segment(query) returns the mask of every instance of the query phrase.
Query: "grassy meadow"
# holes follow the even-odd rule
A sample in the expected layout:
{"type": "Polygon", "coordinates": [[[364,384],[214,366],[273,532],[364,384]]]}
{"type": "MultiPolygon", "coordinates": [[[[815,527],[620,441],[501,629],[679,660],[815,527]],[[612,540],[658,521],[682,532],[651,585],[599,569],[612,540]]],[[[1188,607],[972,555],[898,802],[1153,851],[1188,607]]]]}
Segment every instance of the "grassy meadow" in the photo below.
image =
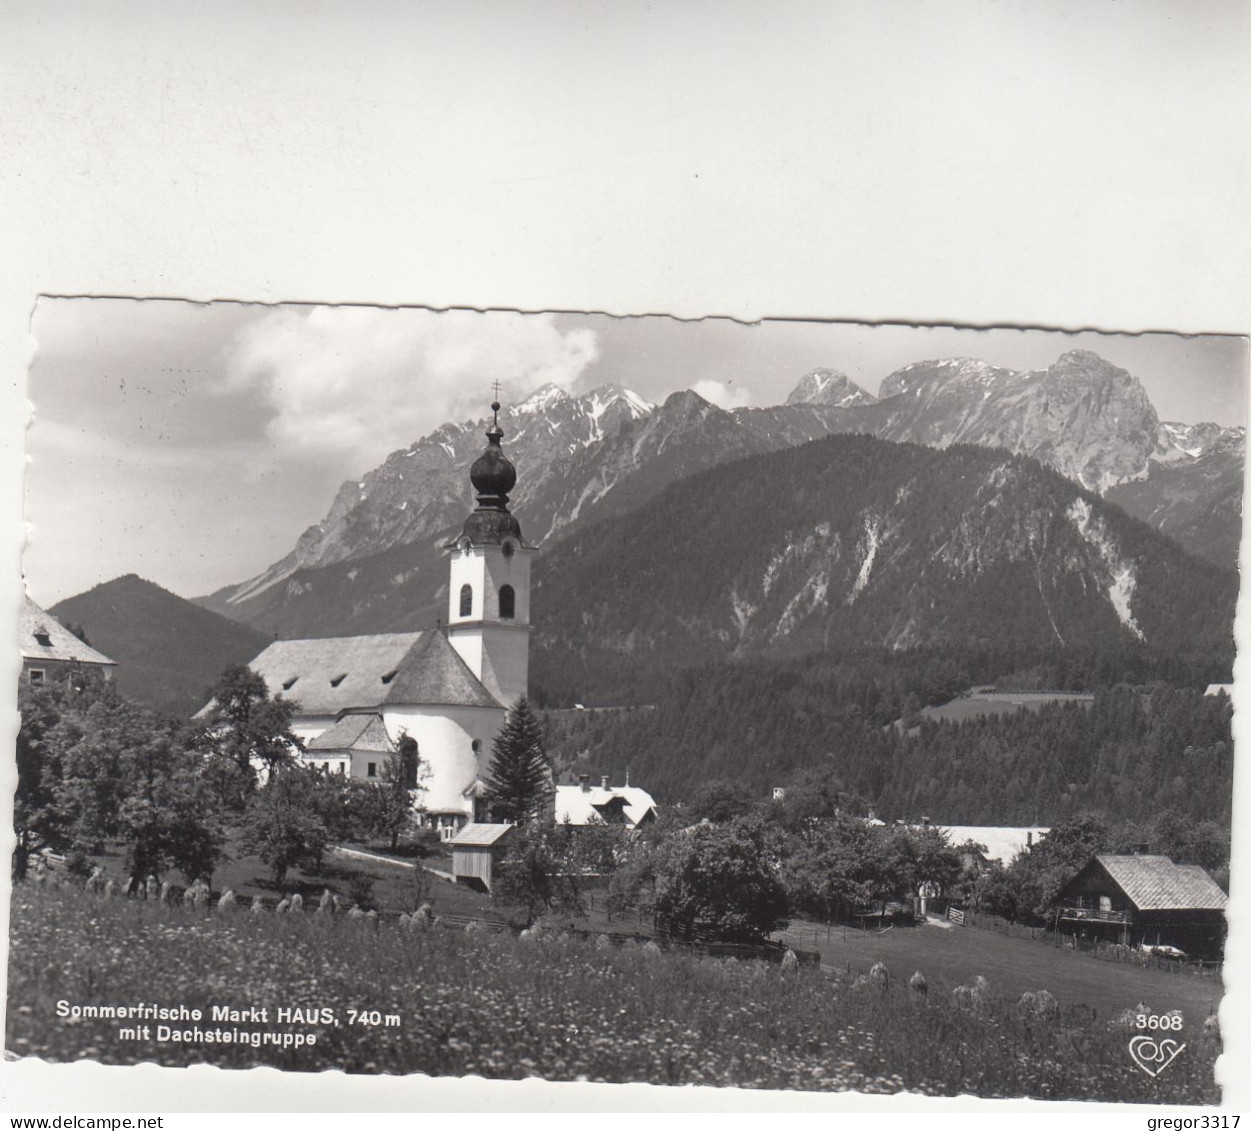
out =
{"type": "Polygon", "coordinates": [[[900,927],[884,932],[837,926],[829,927],[797,921],[781,937],[792,947],[820,951],[823,963],[837,970],[863,971],[879,961],[907,976],[917,969],[950,985],[968,982],[979,973],[1006,996],[1017,998],[1024,992],[1046,987],[1065,1009],[1091,1010],[1095,1020],[1108,1020],[1143,1002],[1155,1014],[1180,1009],[1189,1023],[1197,1024],[1217,1011],[1224,990],[1220,977],[1171,972],[1109,961],[1070,949],[973,928],[926,926],[900,927]]]}
{"type": "Polygon", "coordinates": [[[1062,1098],[1180,1104],[1215,1103],[1220,1096],[1211,1076],[1218,1043],[1201,1035],[1202,1018],[1186,1013],[1185,1050],[1159,1077],[1149,1077],[1130,1062],[1125,1030],[1063,1011],[1055,1021],[1018,1016],[1015,991],[998,993],[995,981],[981,1006],[960,1007],[935,966],[925,996],[906,987],[912,964],[895,969],[888,989],[854,985],[825,969],[709,959],[639,947],[619,948],[554,932],[534,941],[503,934],[403,930],[392,922],[213,911],[110,898],[67,887],[29,883],[15,887],[12,902],[7,1048],[14,1054],[64,1062],[88,1057],[110,1063],[213,1064],[241,1068],[263,1063],[287,1070],[444,1074],[789,1089],[1062,1098]],[[76,1005],[153,1003],[204,1009],[203,1027],[312,1035],[317,1042],[300,1048],[119,1039],[119,1026],[137,1022],[56,1016],[59,999],[76,1005]],[[206,1013],[213,1005],[270,1010],[270,1023],[212,1024],[206,1013]],[[333,1019],[278,1024],[273,1012],[280,1006],[333,1010],[333,1019]],[[351,1024],[349,1010],[365,1011],[368,1024],[351,1024]]]}

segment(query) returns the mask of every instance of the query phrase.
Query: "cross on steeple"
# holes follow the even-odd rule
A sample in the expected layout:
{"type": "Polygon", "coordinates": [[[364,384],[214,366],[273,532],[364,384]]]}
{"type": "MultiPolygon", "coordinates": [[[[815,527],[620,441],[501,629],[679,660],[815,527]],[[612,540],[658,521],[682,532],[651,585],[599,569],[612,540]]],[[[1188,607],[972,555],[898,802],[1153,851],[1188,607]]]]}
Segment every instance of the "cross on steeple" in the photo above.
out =
{"type": "Polygon", "coordinates": [[[493,429],[498,430],[498,412],[500,408],[499,397],[501,385],[498,379],[492,382],[494,398],[491,407],[493,411],[493,429]]]}

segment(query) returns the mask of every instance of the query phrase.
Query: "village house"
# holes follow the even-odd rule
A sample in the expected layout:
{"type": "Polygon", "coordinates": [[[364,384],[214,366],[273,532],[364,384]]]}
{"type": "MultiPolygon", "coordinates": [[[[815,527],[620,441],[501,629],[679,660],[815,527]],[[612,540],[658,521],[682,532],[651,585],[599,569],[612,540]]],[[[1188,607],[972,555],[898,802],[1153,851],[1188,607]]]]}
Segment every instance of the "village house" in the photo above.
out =
{"type": "Polygon", "coordinates": [[[528,692],[531,559],[537,550],[524,541],[518,521],[508,510],[509,493],[516,484],[516,470],[502,451],[497,402],[485,450],[469,470],[478,505],[467,517],[460,533],[443,547],[449,554],[449,602],[446,626],[421,631],[336,638],[274,641],[249,664],[273,695],[281,694],[297,704],[292,730],[306,745],[303,761],[357,780],[380,780],[401,736],[416,740],[421,772],[419,784],[421,818],[439,829],[446,840],[474,818],[488,770],[493,740],[505,724],[508,709],[528,692]]]}
{"type": "Polygon", "coordinates": [[[611,787],[607,776],[602,777],[598,788],[589,785],[589,775],[580,773],[578,784],[557,785],[554,797],[554,821],[559,825],[583,826],[600,823],[637,829],[656,819],[656,804],[648,792],[636,786],[611,787]]]}
{"type": "Polygon", "coordinates": [[[951,846],[959,852],[965,869],[979,871],[994,862],[1007,866],[1018,855],[1029,850],[1049,831],[1049,827],[963,826],[937,825],[947,835],[951,846]],[[976,852],[972,846],[981,846],[976,852]]]}
{"type": "Polygon", "coordinates": [[[1141,854],[1130,855],[1096,854],[1063,888],[1060,894],[1059,929],[1086,937],[1137,946],[1164,945],[1178,948],[1192,957],[1218,958],[1223,951],[1227,896],[1203,868],[1195,865],[1176,865],[1168,856],[1141,854]]]}
{"type": "Polygon", "coordinates": [[[72,671],[86,671],[97,677],[110,681],[118,664],[77,637],[25,595],[19,621],[19,641],[22,664],[21,681],[34,686],[63,678],[72,671]]]}

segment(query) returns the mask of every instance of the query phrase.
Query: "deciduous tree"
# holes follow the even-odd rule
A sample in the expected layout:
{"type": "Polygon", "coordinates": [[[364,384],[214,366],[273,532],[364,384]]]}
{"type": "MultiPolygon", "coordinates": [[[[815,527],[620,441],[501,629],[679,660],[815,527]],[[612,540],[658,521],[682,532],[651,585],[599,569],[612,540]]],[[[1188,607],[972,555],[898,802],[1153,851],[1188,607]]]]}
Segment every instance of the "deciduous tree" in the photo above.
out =
{"type": "Polygon", "coordinates": [[[263,678],[244,665],[232,665],[225,670],[212,690],[213,707],[195,742],[219,762],[214,776],[222,801],[237,811],[245,807],[257,784],[257,766],[269,773],[290,764],[303,745],[290,728],[298,704],[279,695],[271,698],[263,678]]]}
{"type": "Polygon", "coordinates": [[[676,937],[689,938],[704,935],[729,940],[756,940],[787,924],[788,900],[779,875],[780,837],[776,830],[758,816],[740,817],[721,825],[699,824],[661,844],[654,864],[655,908],[658,919],[676,937]]]}
{"type": "Polygon", "coordinates": [[[325,821],[318,811],[325,797],[326,782],[314,769],[291,765],[270,775],[264,786],[255,793],[243,816],[240,843],[244,850],[253,853],[270,866],[276,883],[282,885],[290,868],[309,862],[315,864],[319,862],[329,842],[329,833],[325,821]]]}

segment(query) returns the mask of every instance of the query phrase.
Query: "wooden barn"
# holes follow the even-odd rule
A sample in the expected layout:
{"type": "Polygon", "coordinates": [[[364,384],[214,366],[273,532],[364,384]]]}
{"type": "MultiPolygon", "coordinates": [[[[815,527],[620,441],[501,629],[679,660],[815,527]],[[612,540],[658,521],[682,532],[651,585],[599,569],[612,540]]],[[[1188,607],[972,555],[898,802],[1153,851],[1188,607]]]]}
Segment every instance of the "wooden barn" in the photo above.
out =
{"type": "Polygon", "coordinates": [[[499,860],[501,847],[515,827],[509,824],[473,822],[466,825],[448,842],[452,850],[452,871],[456,882],[490,893],[492,887],[493,871],[499,860]]]}
{"type": "Polygon", "coordinates": [[[1135,946],[1163,944],[1181,949],[1193,958],[1220,958],[1224,948],[1226,895],[1201,866],[1176,864],[1167,856],[1097,854],[1063,887],[1060,898],[1059,928],[1069,933],[1135,946]]]}

